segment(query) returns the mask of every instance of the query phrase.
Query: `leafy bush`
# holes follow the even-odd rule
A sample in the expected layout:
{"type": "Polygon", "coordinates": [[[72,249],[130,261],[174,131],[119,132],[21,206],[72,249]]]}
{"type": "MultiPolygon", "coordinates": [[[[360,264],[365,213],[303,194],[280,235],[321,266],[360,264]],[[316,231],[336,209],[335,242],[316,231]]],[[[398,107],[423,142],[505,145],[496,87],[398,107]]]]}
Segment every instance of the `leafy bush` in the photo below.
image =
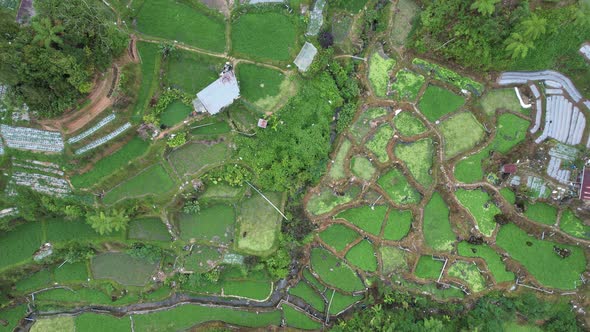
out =
{"type": "Polygon", "coordinates": [[[134,243],[132,248],[127,250],[127,254],[135,258],[141,258],[145,259],[151,263],[155,263],[160,261],[163,255],[163,250],[159,247],[153,245],[140,243],[134,243]]]}

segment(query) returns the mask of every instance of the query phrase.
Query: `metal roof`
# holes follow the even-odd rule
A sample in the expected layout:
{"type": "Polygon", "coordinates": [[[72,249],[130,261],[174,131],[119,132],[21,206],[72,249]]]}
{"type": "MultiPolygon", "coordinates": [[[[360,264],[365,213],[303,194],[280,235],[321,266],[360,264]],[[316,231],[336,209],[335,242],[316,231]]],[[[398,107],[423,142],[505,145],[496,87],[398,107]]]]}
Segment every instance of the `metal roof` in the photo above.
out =
{"type": "Polygon", "coordinates": [[[590,167],[585,167],[582,177],[582,181],[580,191],[580,199],[583,200],[590,200],[590,167]]]}
{"type": "Polygon", "coordinates": [[[297,66],[300,71],[305,72],[309,67],[313,61],[315,56],[318,51],[316,47],[313,44],[306,42],[299,53],[294,61],[295,65],[297,66]]]}
{"type": "MultiPolygon", "coordinates": [[[[239,86],[233,70],[231,70],[222,74],[219,79],[218,79],[204,89],[197,93],[197,97],[208,113],[215,114],[225,107],[231,105],[235,99],[239,98],[240,94],[239,86]]],[[[195,104],[194,100],[193,104],[195,104]]]]}

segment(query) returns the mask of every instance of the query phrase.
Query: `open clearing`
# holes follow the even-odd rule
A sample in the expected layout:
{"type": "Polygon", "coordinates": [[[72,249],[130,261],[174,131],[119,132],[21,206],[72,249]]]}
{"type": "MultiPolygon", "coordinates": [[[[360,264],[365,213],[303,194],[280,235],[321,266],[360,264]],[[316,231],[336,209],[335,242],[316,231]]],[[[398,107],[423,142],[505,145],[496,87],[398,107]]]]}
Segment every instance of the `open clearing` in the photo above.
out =
{"type": "Polygon", "coordinates": [[[492,248],[486,245],[475,245],[464,242],[460,242],[458,245],[458,251],[459,255],[467,257],[481,257],[485,261],[488,268],[497,283],[512,281],[515,279],[514,273],[506,270],[506,267],[502,260],[502,257],[492,248]]]}
{"type": "Polygon", "coordinates": [[[229,155],[228,143],[223,139],[215,141],[201,142],[190,142],[175,150],[168,156],[168,158],[179,176],[183,176],[197,173],[206,166],[219,164],[225,160],[229,155]]]}
{"type": "Polygon", "coordinates": [[[106,204],[111,204],[122,199],[137,197],[148,195],[158,195],[167,193],[174,188],[174,182],[173,180],[161,164],[157,164],[148,168],[127,181],[122,183],[111,190],[104,196],[103,201],[106,204]]]}
{"type": "Polygon", "coordinates": [[[403,70],[398,71],[395,77],[395,81],[391,85],[391,89],[394,95],[397,100],[401,100],[415,102],[420,90],[425,82],[424,76],[418,74],[406,69],[401,69],[403,70]]]}
{"type": "Polygon", "coordinates": [[[546,203],[540,202],[534,204],[532,203],[527,203],[526,205],[525,216],[531,220],[544,224],[548,225],[552,225],[556,223],[557,217],[557,208],[553,206],[546,203]]]}
{"type": "Polygon", "coordinates": [[[403,161],[416,181],[425,187],[429,187],[434,181],[430,173],[432,167],[434,150],[433,143],[429,137],[424,139],[421,139],[412,143],[406,143],[400,142],[396,144],[394,152],[397,158],[403,161]]]}
{"type": "Polygon", "coordinates": [[[450,91],[441,87],[434,85],[429,85],[419,102],[418,107],[420,110],[426,117],[429,121],[434,122],[443,116],[453,112],[460,108],[464,103],[464,99],[450,91]]]}
{"type": "Polygon", "coordinates": [[[153,264],[144,259],[132,257],[124,253],[114,252],[113,252],[96,255],[91,259],[91,265],[94,278],[99,279],[110,279],[124,285],[142,286],[147,283],[149,278],[156,270],[157,264],[153,264]]]}
{"type": "Polygon", "coordinates": [[[15,264],[28,261],[32,261],[32,255],[40,247],[43,242],[42,225],[38,222],[34,222],[21,225],[10,232],[0,234],[0,248],[2,248],[2,255],[0,255],[0,270],[4,269],[15,264]]]}
{"type": "Polygon", "coordinates": [[[193,95],[200,91],[218,78],[225,62],[223,58],[213,57],[185,50],[179,49],[174,51],[167,57],[164,66],[164,80],[169,87],[180,89],[189,94],[193,95]]]}
{"type": "Polygon", "coordinates": [[[464,112],[455,115],[443,121],[439,126],[441,132],[444,138],[444,146],[445,158],[448,159],[452,158],[459,154],[472,149],[484,138],[485,132],[483,127],[475,118],[472,113],[464,112]]]}
{"type": "Polygon", "coordinates": [[[481,100],[481,105],[483,109],[487,115],[491,115],[495,114],[496,110],[502,109],[518,113],[522,111],[522,109],[519,102],[514,89],[511,88],[507,89],[497,89],[489,91],[481,100]]]}
{"type": "Polygon", "coordinates": [[[353,174],[367,181],[371,179],[375,173],[376,169],[368,158],[361,156],[354,156],[351,160],[350,168],[353,174]]]}
{"type": "Polygon", "coordinates": [[[333,224],[323,231],[319,233],[320,239],[335,250],[340,251],[344,250],[346,246],[355,240],[360,236],[357,232],[341,224],[333,224]]]}
{"type": "Polygon", "coordinates": [[[177,217],[182,239],[187,240],[193,239],[210,242],[228,244],[233,240],[233,236],[235,219],[235,212],[232,206],[219,204],[203,208],[197,214],[190,214],[180,213],[177,217]]]}
{"type": "Polygon", "coordinates": [[[462,261],[458,261],[449,267],[448,272],[448,276],[460,279],[466,282],[472,292],[478,292],[484,290],[486,285],[484,279],[482,275],[475,264],[470,263],[462,261]]]}
{"type": "Polygon", "coordinates": [[[497,225],[494,219],[494,216],[501,213],[501,210],[496,206],[494,202],[488,194],[482,190],[469,190],[459,189],[454,193],[459,201],[470,213],[475,219],[478,229],[483,235],[488,237],[491,236],[497,225]]]}
{"type": "Polygon", "coordinates": [[[244,98],[265,110],[270,106],[275,105],[278,101],[278,96],[282,90],[288,89],[289,83],[286,79],[286,77],[282,72],[269,68],[247,63],[237,66],[237,75],[240,82],[240,95],[244,98]]]}
{"type": "Polygon", "coordinates": [[[340,146],[330,169],[329,174],[332,179],[336,180],[344,178],[346,174],[345,175],[344,165],[346,157],[351,147],[351,142],[347,139],[345,139],[340,146]]]}
{"type": "Polygon", "coordinates": [[[409,233],[413,219],[412,211],[408,210],[402,210],[390,209],[388,217],[383,233],[383,239],[387,240],[396,241],[400,241],[409,233]]]}
{"type": "Polygon", "coordinates": [[[387,114],[389,112],[384,108],[379,107],[377,108],[370,108],[361,113],[357,120],[351,127],[349,131],[354,137],[357,142],[361,142],[362,139],[368,134],[372,127],[371,122],[374,120],[387,114]]]}
{"type": "Polygon", "coordinates": [[[377,158],[378,162],[384,163],[389,160],[389,156],[387,150],[387,146],[390,140],[392,139],[394,132],[390,125],[384,124],[378,128],[372,138],[367,141],[366,146],[370,151],[374,153],[377,158]]]}
{"type": "Polygon", "coordinates": [[[365,289],[364,285],[351,268],[344,262],[325,250],[320,248],[314,248],[311,252],[311,265],[313,269],[325,283],[346,292],[351,292],[365,289]]]}
{"type": "Polygon", "coordinates": [[[142,77],[138,93],[136,104],[134,109],[133,118],[136,121],[140,121],[146,108],[157,83],[159,75],[159,69],[161,62],[161,54],[157,44],[142,42],[137,42],[137,48],[141,61],[141,75],[142,77]]]}
{"type": "Polygon", "coordinates": [[[409,182],[400,170],[396,168],[393,168],[380,177],[377,182],[381,188],[385,191],[391,200],[397,204],[415,204],[420,202],[421,198],[420,194],[409,182]]]}
{"type": "Polygon", "coordinates": [[[189,114],[193,111],[192,107],[185,104],[178,100],[176,100],[169,105],[160,116],[161,123],[169,127],[171,127],[181,122],[187,118],[189,114]]]}
{"type": "MultiPolygon", "coordinates": [[[[252,197],[243,200],[238,207],[237,220],[239,232],[237,232],[237,249],[246,253],[256,255],[267,255],[272,252],[278,240],[278,233],[280,230],[282,218],[278,212],[258,193],[253,192],[252,197]]],[[[276,207],[281,208],[281,193],[263,193],[276,207]]]]}
{"type": "Polygon", "coordinates": [[[431,199],[424,209],[423,233],[426,244],[436,251],[450,251],[452,248],[456,237],[451,227],[449,219],[449,209],[439,193],[435,192],[431,199]]]}
{"type": "Polygon", "coordinates": [[[165,226],[160,218],[144,218],[132,220],[129,224],[128,238],[132,239],[154,241],[170,241],[170,235],[167,230],[165,226]]]}
{"type": "Polygon", "coordinates": [[[302,279],[301,279],[296,286],[289,289],[289,294],[299,297],[304,300],[314,308],[319,311],[323,312],[325,308],[325,304],[324,300],[317,291],[316,291],[302,279]]]}
{"type": "Polygon", "coordinates": [[[406,259],[406,252],[398,248],[394,247],[385,246],[380,248],[382,260],[382,273],[386,275],[392,273],[402,273],[408,271],[408,265],[406,259]]]}
{"type": "Polygon", "coordinates": [[[382,224],[384,220],[387,210],[387,206],[379,205],[372,208],[369,206],[364,206],[348,209],[336,215],[335,218],[340,218],[349,222],[367,232],[377,236],[380,234],[382,224]]]}
{"type": "Polygon", "coordinates": [[[393,20],[393,25],[391,31],[390,38],[393,44],[398,47],[404,46],[413,26],[413,22],[416,16],[419,14],[420,10],[417,4],[412,0],[399,0],[396,5],[396,11],[393,20]]]}
{"type": "Polygon", "coordinates": [[[396,115],[393,121],[394,126],[397,131],[403,136],[412,136],[421,134],[427,130],[426,126],[415,116],[411,113],[406,111],[396,115]]]}
{"type": "Polygon", "coordinates": [[[364,271],[373,272],[377,270],[377,262],[375,250],[372,244],[367,240],[362,240],[348,251],[345,257],[348,262],[354,266],[364,271]]]}
{"type": "Polygon", "coordinates": [[[576,217],[573,211],[568,209],[562,213],[559,226],[561,230],[562,230],[568,234],[578,238],[586,239],[590,239],[590,226],[584,224],[580,218],[576,217]]]}
{"type": "Polygon", "coordinates": [[[320,193],[316,195],[312,195],[309,200],[307,205],[307,209],[311,214],[316,215],[320,215],[331,211],[338,206],[344,204],[348,203],[354,199],[358,194],[360,192],[360,188],[355,186],[350,188],[342,195],[338,195],[333,191],[329,189],[323,189],[320,193]]]}
{"type": "Polygon", "coordinates": [[[427,256],[425,255],[420,257],[416,266],[414,273],[417,277],[424,279],[434,279],[434,280],[438,279],[444,264],[444,262],[439,260],[434,259],[432,256],[427,256]]]}
{"type": "Polygon", "coordinates": [[[381,97],[386,97],[387,95],[390,76],[390,71],[392,70],[396,63],[395,59],[391,58],[384,58],[379,52],[375,52],[371,57],[369,63],[369,80],[372,86],[374,92],[376,96],[381,97]]]}

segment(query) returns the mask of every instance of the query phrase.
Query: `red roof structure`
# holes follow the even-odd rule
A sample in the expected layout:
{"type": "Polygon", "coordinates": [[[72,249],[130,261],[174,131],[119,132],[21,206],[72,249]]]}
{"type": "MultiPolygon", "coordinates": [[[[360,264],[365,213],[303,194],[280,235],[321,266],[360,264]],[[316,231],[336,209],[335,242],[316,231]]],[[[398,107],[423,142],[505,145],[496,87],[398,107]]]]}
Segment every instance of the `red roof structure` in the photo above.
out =
{"type": "Polygon", "coordinates": [[[513,164],[505,164],[507,165],[503,165],[501,169],[502,172],[505,173],[511,174],[516,173],[517,169],[517,166],[513,164]]]}
{"type": "Polygon", "coordinates": [[[267,120],[261,119],[259,119],[258,122],[258,127],[262,128],[266,128],[267,126],[267,122],[268,124],[267,120]]]}
{"type": "Polygon", "coordinates": [[[585,167],[584,171],[583,171],[581,184],[580,193],[580,198],[581,200],[590,201],[590,167],[585,167]]]}

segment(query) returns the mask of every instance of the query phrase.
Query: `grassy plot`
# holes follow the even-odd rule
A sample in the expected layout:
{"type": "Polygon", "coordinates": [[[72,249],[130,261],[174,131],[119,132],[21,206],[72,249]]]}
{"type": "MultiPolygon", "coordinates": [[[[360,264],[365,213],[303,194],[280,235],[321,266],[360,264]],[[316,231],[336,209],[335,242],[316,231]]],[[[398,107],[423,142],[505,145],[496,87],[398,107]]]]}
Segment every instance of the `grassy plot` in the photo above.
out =
{"type": "Polygon", "coordinates": [[[421,256],[416,266],[414,273],[417,277],[424,279],[432,279],[437,280],[441,272],[445,262],[435,259],[431,256],[421,256]]]}
{"type": "Polygon", "coordinates": [[[394,152],[397,158],[403,161],[416,181],[425,187],[429,187],[433,183],[433,179],[430,173],[432,166],[434,149],[432,140],[429,137],[424,139],[421,139],[412,143],[401,143],[396,144],[394,152]]]}
{"type": "Polygon", "coordinates": [[[363,9],[365,5],[367,2],[367,0],[336,0],[331,2],[330,1],[330,6],[332,6],[335,8],[344,10],[356,13],[363,9]]]}
{"type": "Polygon", "coordinates": [[[434,282],[423,284],[412,282],[402,278],[399,275],[393,274],[392,278],[392,282],[400,285],[404,290],[408,289],[421,294],[430,294],[435,298],[440,300],[455,299],[459,299],[464,298],[465,294],[459,289],[454,287],[444,288],[439,288],[439,284],[434,282]]]}
{"type": "Polygon", "coordinates": [[[566,245],[548,241],[539,240],[531,236],[514,224],[508,224],[501,227],[496,239],[496,244],[500,247],[508,252],[511,257],[521,263],[542,285],[562,289],[575,289],[580,283],[580,274],[584,272],[586,267],[586,259],[583,250],[577,246],[566,245]],[[555,247],[570,250],[570,255],[565,258],[560,257],[555,251],[555,247]]]}
{"type": "Polygon", "coordinates": [[[479,292],[485,289],[485,280],[475,264],[470,263],[462,261],[459,261],[450,266],[448,270],[448,275],[462,280],[466,282],[472,292],[479,292]]]}
{"type": "Polygon", "coordinates": [[[366,142],[366,146],[370,151],[374,153],[378,161],[383,163],[388,162],[389,158],[387,150],[387,146],[390,140],[392,139],[394,132],[390,125],[384,124],[378,128],[373,137],[366,142]]]}
{"type": "Polygon", "coordinates": [[[458,245],[458,251],[459,255],[467,257],[481,257],[485,261],[488,268],[497,283],[512,281],[515,279],[514,273],[506,270],[506,267],[502,260],[502,257],[492,248],[486,245],[474,245],[467,242],[460,242],[458,245]]]}
{"type": "MultiPolygon", "coordinates": [[[[237,249],[246,253],[256,255],[268,255],[273,250],[277,240],[277,235],[280,230],[282,218],[278,212],[259,194],[253,192],[253,196],[241,202],[237,214],[237,219],[239,231],[237,234],[237,249]]],[[[281,194],[277,193],[265,193],[265,196],[277,207],[281,208],[281,194]]]]}
{"type": "Polygon", "coordinates": [[[32,256],[37,249],[42,245],[43,241],[42,226],[40,222],[32,222],[18,226],[14,230],[0,234],[0,246],[2,253],[0,256],[0,271],[11,266],[11,265],[28,262],[32,262],[32,256]]]}
{"type": "Polygon", "coordinates": [[[144,218],[132,220],[129,224],[128,238],[132,239],[154,241],[170,241],[171,237],[166,227],[160,218],[144,218]]]}
{"type": "Polygon", "coordinates": [[[408,265],[406,259],[406,252],[400,249],[395,247],[384,246],[380,248],[382,263],[382,271],[384,274],[397,273],[402,273],[408,271],[408,265]]]}
{"type": "Polygon", "coordinates": [[[329,313],[332,315],[336,315],[348,308],[362,299],[364,297],[361,295],[352,296],[350,295],[346,295],[339,292],[332,290],[325,293],[330,304],[329,307],[329,313]]]}
{"type": "Polygon", "coordinates": [[[371,128],[371,122],[374,120],[387,114],[389,112],[384,108],[370,108],[361,113],[358,118],[351,127],[349,131],[354,137],[359,143],[369,132],[371,128]]]}
{"type": "Polygon", "coordinates": [[[421,198],[421,194],[409,183],[407,179],[400,170],[396,168],[393,168],[380,177],[377,181],[379,185],[387,194],[392,201],[398,204],[415,204],[420,202],[421,198]]]}
{"type": "Polygon", "coordinates": [[[74,240],[82,242],[108,238],[123,240],[125,236],[124,232],[114,232],[108,235],[101,236],[95,231],[83,220],[71,220],[49,219],[44,221],[45,227],[45,241],[53,243],[65,242],[74,240]]]}
{"type": "Polygon", "coordinates": [[[207,183],[206,189],[199,197],[199,201],[206,201],[210,200],[215,201],[220,201],[226,200],[230,202],[240,198],[243,194],[246,188],[242,187],[233,187],[229,185],[222,182],[218,182],[217,184],[211,183],[207,183]]]}
{"type": "Polygon", "coordinates": [[[412,0],[399,0],[396,5],[396,11],[393,20],[393,25],[391,31],[390,38],[394,45],[399,47],[404,46],[414,24],[415,17],[420,13],[420,9],[416,3],[412,0]]]}
{"type": "Polygon", "coordinates": [[[407,112],[402,112],[395,116],[393,123],[396,130],[403,136],[412,136],[421,134],[427,130],[426,126],[422,123],[423,122],[411,113],[406,111],[407,112]]]}
{"type": "Polygon", "coordinates": [[[228,141],[223,140],[217,140],[219,141],[201,142],[191,142],[173,151],[168,158],[175,169],[180,176],[196,173],[208,165],[216,165],[224,161],[229,155],[228,141]]]}
{"type": "Polygon", "coordinates": [[[239,65],[237,68],[237,75],[240,82],[240,93],[242,97],[260,106],[277,103],[270,103],[270,99],[276,99],[276,97],[281,92],[281,88],[286,77],[282,72],[273,69],[252,64],[245,63],[239,65]]]}
{"type": "Polygon", "coordinates": [[[310,286],[301,279],[296,286],[289,289],[289,294],[296,296],[302,299],[307,303],[317,310],[323,312],[325,308],[325,303],[323,298],[310,286]]]}
{"type": "Polygon", "coordinates": [[[590,238],[590,226],[584,224],[582,220],[581,220],[575,215],[573,211],[568,209],[569,210],[564,211],[561,217],[559,227],[560,225],[560,229],[568,234],[578,238],[586,239],[590,238]]]}
{"type": "Polygon", "coordinates": [[[73,176],[71,179],[72,184],[77,188],[88,188],[98,183],[105,178],[128,165],[133,160],[143,155],[148,151],[149,143],[140,139],[139,137],[135,137],[116,152],[98,161],[90,171],[82,174],[73,176]]]}
{"type": "Polygon", "coordinates": [[[317,321],[312,319],[306,314],[301,311],[295,309],[291,306],[283,303],[282,307],[284,318],[286,322],[287,326],[303,330],[317,330],[322,328],[323,324],[317,321]]]}
{"type": "Polygon", "coordinates": [[[501,213],[501,210],[496,206],[494,202],[488,194],[482,190],[471,190],[459,189],[454,193],[459,201],[470,213],[475,219],[479,230],[482,234],[488,237],[491,236],[497,225],[494,219],[494,216],[501,213]]]}
{"type": "Polygon", "coordinates": [[[213,11],[206,10],[203,5],[198,7],[189,2],[179,2],[171,3],[166,0],[151,0],[144,1],[137,15],[137,29],[144,34],[170,40],[176,40],[197,47],[218,52],[222,52],[225,47],[225,28],[221,14],[213,13],[213,11]]]}
{"type": "Polygon", "coordinates": [[[216,247],[211,247],[203,245],[197,245],[192,248],[191,254],[184,257],[184,264],[183,266],[186,271],[191,271],[197,273],[204,273],[209,271],[217,266],[221,262],[222,258],[222,254],[220,249],[216,247]]]}
{"type": "Polygon", "coordinates": [[[371,57],[369,61],[369,80],[376,96],[381,97],[387,97],[388,88],[390,77],[390,72],[396,64],[396,60],[392,58],[384,57],[378,52],[375,52],[371,57]]]}
{"type": "Polygon", "coordinates": [[[237,19],[232,21],[232,54],[241,55],[260,60],[290,61],[299,50],[296,45],[298,28],[292,17],[276,12],[269,12],[265,13],[250,13],[239,16],[237,19]]]}
{"type": "Polygon", "coordinates": [[[160,122],[166,126],[171,127],[181,122],[187,118],[189,114],[194,110],[189,106],[178,100],[176,100],[169,105],[160,116],[160,122]]]}
{"type": "Polygon", "coordinates": [[[491,115],[495,114],[496,110],[502,109],[507,110],[518,113],[519,112],[523,112],[515,92],[511,87],[506,89],[497,89],[489,91],[481,100],[481,105],[483,109],[487,115],[491,115]]]}
{"type": "Polygon", "coordinates": [[[233,240],[235,217],[235,212],[233,206],[220,204],[203,208],[196,214],[189,214],[181,213],[177,216],[182,240],[188,240],[193,239],[210,242],[228,244],[233,240]]]}
{"type": "Polygon", "coordinates": [[[368,158],[361,156],[354,156],[351,160],[350,168],[353,174],[367,181],[371,179],[375,173],[376,169],[368,158]]]}
{"type": "Polygon", "coordinates": [[[507,153],[515,146],[524,140],[526,136],[527,130],[530,124],[530,121],[521,118],[513,114],[505,113],[500,116],[498,120],[497,131],[496,136],[492,142],[491,148],[502,153],[507,153]]]}
{"type": "Polygon", "coordinates": [[[319,233],[319,236],[322,241],[337,251],[341,251],[345,249],[347,245],[357,239],[360,235],[355,231],[350,228],[345,226],[341,224],[333,224],[327,228],[323,231],[319,233]]]}
{"type": "Polygon", "coordinates": [[[338,206],[348,203],[354,199],[360,192],[360,188],[356,187],[350,187],[350,189],[341,195],[338,194],[329,189],[323,189],[320,194],[311,196],[306,207],[309,212],[315,215],[320,215],[331,211],[338,206]]]}
{"type": "Polygon", "coordinates": [[[38,319],[31,328],[30,331],[35,332],[75,332],[74,316],[57,316],[56,317],[50,318],[38,319]]]}
{"type": "Polygon", "coordinates": [[[428,120],[433,122],[446,115],[455,111],[464,104],[464,98],[455,94],[447,89],[434,85],[429,85],[419,102],[418,107],[428,120]]]}
{"type": "Polygon", "coordinates": [[[225,62],[223,58],[213,57],[181,49],[177,49],[166,58],[164,82],[170,87],[180,89],[189,94],[194,95],[217,79],[222,69],[225,62]]]}
{"type": "Polygon", "coordinates": [[[510,188],[506,187],[500,190],[500,192],[503,198],[511,204],[515,204],[516,200],[516,196],[515,194],[510,188]]]}
{"type": "Polygon", "coordinates": [[[225,296],[246,298],[258,301],[262,301],[268,298],[272,291],[273,285],[268,275],[263,271],[252,271],[246,276],[241,268],[237,267],[226,268],[223,269],[218,282],[212,283],[203,280],[200,282],[192,284],[190,282],[182,286],[183,289],[193,291],[199,294],[214,295],[221,295],[225,296]]]}
{"type": "Polygon", "coordinates": [[[542,223],[548,225],[552,225],[556,223],[557,217],[557,208],[553,206],[546,203],[540,202],[534,204],[526,202],[525,216],[530,219],[534,221],[542,223]]]}
{"type": "Polygon", "coordinates": [[[450,251],[452,248],[456,238],[455,234],[452,230],[449,219],[449,208],[442,198],[440,194],[436,192],[424,209],[423,232],[426,244],[436,251],[450,251]]]}
{"type": "Polygon", "coordinates": [[[22,292],[28,292],[43,288],[48,286],[52,282],[52,278],[51,274],[49,270],[45,269],[35,273],[28,277],[21,279],[16,283],[15,287],[17,291],[22,292]]]}
{"type": "Polygon", "coordinates": [[[344,165],[346,157],[351,147],[351,143],[348,139],[342,140],[342,142],[335,157],[329,172],[329,176],[333,179],[336,180],[344,178],[346,174],[345,175],[344,165]]]}
{"type": "Polygon", "coordinates": [[[27,305],[21,305],[14,307],[10,308],[6,308],[0,309],[0,320],[6,321],[7,325],[0,324],[0,332],[10,332],[14,331],[18,324],[20,320],[24,318],[27,312],[27,305]]]}
{"type": "Polygon", "coordinates": [[[348,262],[362,270],[369,272],[373,272],[377,270],[377,262],[375,250],[372,244],[367,240],[363,240],[350,249],[346,254],[345,258],[346,258],[348,262]]]}
{"type": "Polygon", "coordinates": [[[123,285],[128,285],[141,286],[146,284],[150,276],[155,272],[157,265],[149,262],[144,259],[132,257],[124,253],[114,252],[110,252],[97,255],[92,258],[91,263],[93,276],[97,279],[111,279],[123,285]]]}
{"type": "Polygon", "coordinates": [[[439,126],[441,132],[444,138],[444,146],[445,158],[449,159],[459,154],[472,149],[484,138],[485,132],[483,127],[472,114],[473,113],[465,112],[454,115],[442,122],[439,126]]]}
{"type": "Polygon", "coordinates": [[[148,168],[127,181],[120,184],[106,193],[103,199],[104,204],[111,204],[123,199],[143,196],[148,195],[159,195],[167,193],[174,188],[174,181],[161,164],[157,164],[148,168]]]}
{"type": "Polygon", "coordinates": [[[411,102],[415,101],[418,95],[421,88],[425,82],[424,76],[418,74],[406,69],[401,69],[396,75],[395,81],[391,84],[391,88],[395,95],[396,99],[400,100],[411,101],[411,102]]]}
{"type": "MultiPolygon", "coordinates": [[[[192,124],[190,132],[191,135],[216,135],[228,133],[231,129],[230,125],[225,121],[218,116],[216,117],[208,117],[198,122],[192,124]]],[[[231,107],[228,111],[230,112],[230,116],[232,115],[231,111],[235,108],[231,107]]]]}
{"type": "Polygon", "coordinates": [[[87,261],[82,261],[84,262],[68,263],[65,264],[60,267],[55,267],[53,271],[54,278],[56,282],[61,283],[74,283],[86,282],[88,278],[88,272],[87,261]]]}
{"type": "Polygon", "coordinates": [[[373,206],[363,206],[349,209],[341,212],[334,217],[337,218],[341,218],[355,225],[366,232],[379,236],[381,229],[388,207],[383,205],[373,206]]]}
{"type": "Polygon", "coordinates": [[[138,41],[137,44],[137,48],[141,61],[141,75],[142,77],[138,93],[137,101],[134,110],[133,116],[135,121],[140,121],[151,97],[157,81],[157,72],[160,66],[161,60],[161,53],[157,44],[138,41]]]}
{"type": "Polygon", "coordinates": [[[130,331],[131,327],[131,323],[128,317],[123,317],[119,318],[114,316],[90,313],[84,313],[79,315],[75,319],[75,325],[76,331],[94,331],[98,325],[103,331],[118,332],[126,332],[130,331]]]}
{"type": "Polygon", "coordinates": [[[311,252],[311,268],[318,274],[322,281],[329,285],[347,292],[352,292],[365,289],[363,284],[352,269],[344,262],[324,249],[318,248],[314,248],[311,252]]]}
{"type": "Polygon", "coordinates": [[[409,210],[402,210],[390,209],[388,217],[387,222],[384,228],[383,235],[383,239],[387,240],[398,241],[402,240],[409,233],[411,226],[413,218],[412,212],[409,210]]]}
{"type": "Polygon", "coordinates": [[[479,152],[459,161],[455,166],[454,174],[456,179],[457,180],[464,183],[472,183],[481,180],[484,176],[482,165],[482,160],[488,157],[490,150],[487,148],[485,148],[479,152]]]}
{"type": "Polygon", "coordinates": [[[327,287],[322,284],[310,271],[307,267],[303,272],[303,276],[309,283],[315,287],[321,292],[323,293],[326,289],[327,287]]]}
{"type": "Polygon", "coordinates": [[[434,78],[447,83],[454,85],[456,88],[461,89],[469,90],[477,96],[481,95],[485,87],[480,83],[473,80],[467,77],[461,75],[447,68],[434,63],[429,62],[422,59],[416,58],[411,61],[415,66],[430,75],[434,76],[434,78]]]}

